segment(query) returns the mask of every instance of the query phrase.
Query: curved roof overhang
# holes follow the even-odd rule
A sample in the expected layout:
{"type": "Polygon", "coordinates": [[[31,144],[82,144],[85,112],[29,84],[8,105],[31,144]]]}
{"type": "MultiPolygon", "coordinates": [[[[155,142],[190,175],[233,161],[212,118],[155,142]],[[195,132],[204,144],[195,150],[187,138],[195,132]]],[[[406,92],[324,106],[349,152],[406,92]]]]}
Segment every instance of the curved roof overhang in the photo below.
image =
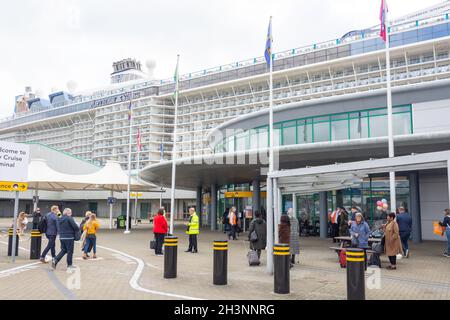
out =
{"type": "MultiPolygon", "coordinates": [[[[256,179],[262,180],[266,179],[268,163],[267,158],[268,149],[226,154],[220,154],[178,159],[176,173],[176,188],[181,189],[194,190],[201,186],[208,188],[214,184],[219,185],[249,183],[256,179]]],[[[275,149],[279,155],[279,169],[290,169],[311,166],[327,165],[334,162],[340,162],[344,163],[365,160],[372,158],[384,158],[388,156],[388,141],[387,137],[310,144],[279,147],[275,149]]],[[[432,133],[407,135],[395,137],[396,155],[408,155],[412,153],[423,153],[450,150],[450,131],[432,133]]],[[[163,163],[152,165],[145,168],[138,174],[143,181],[166,187],[171,187],[172,162],[168,161],[163,163]]]]}

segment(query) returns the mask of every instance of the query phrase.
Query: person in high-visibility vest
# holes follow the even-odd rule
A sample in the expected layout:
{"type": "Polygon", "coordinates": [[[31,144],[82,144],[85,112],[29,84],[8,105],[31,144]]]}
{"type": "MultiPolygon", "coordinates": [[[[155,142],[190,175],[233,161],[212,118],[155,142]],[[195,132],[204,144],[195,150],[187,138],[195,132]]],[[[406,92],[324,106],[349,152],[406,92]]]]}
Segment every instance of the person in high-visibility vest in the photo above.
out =
{"type": "Polygon", "coordinates": [[[199,233],[199,218],[195,210],[192,206],[189,210],[190,218],[189,217],[189,222],[185,224],[187,226],[187,230],[186,232],[189,236],[189,248],[184,252],[198,253],[197,240],[197,236],[199,233]]]}

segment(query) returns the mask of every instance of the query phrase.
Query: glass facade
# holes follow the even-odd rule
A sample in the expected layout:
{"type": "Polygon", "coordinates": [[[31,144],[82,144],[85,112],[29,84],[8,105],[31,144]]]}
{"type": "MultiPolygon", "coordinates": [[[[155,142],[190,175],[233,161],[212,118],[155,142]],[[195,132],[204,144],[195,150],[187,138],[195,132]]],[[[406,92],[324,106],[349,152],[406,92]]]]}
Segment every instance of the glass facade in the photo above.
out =
{"type": "MultiPolygon", "coordinates": [[[[313,143],[360,139],[365,138],[384,137],[388,135],[387,120],[387,108],[368,109],[367,110],[321,116],[311,117],[283,122],[274,124],[274,146],[284,146],[313,143]]],[[[220,143],[214,149],[215,153],[240,151],[267,148],[269,144],[268,126],[264,126],[242,132],[235,136],[230,136],[220,143]]],[[[394,129],[394,135],[413,134],[412,115],[412,105],[394,107],[393,111],[394,129]]]]}
{"type": "MultiPolygon", "coordinates": [[[[367,178],[359,188],[347,189],[327,192],[327,209],[334,209],[338,206],[344,206],[349,213],[354,205],[360,209],[370,226],[378,226],[386,221],[386,212],[377,211],[377,202],[386,199],[390,203],[389,177],[385,176],[367,178]]],[[[320,211],[319,194],[316,193],[308,195],[296,195],[297,209],[296,215],[299,220],[301,228],[301,235],[307,235],[318,236],[320,229],[320,211]]],[[[410,187],[408,177],[396,176],[397,207],[403,206],[408,210],[410,202],[410,187]]],[[[292,194],[283,195],[283,212],[287,212],[288,208],[292,208],[292,194]]]]}

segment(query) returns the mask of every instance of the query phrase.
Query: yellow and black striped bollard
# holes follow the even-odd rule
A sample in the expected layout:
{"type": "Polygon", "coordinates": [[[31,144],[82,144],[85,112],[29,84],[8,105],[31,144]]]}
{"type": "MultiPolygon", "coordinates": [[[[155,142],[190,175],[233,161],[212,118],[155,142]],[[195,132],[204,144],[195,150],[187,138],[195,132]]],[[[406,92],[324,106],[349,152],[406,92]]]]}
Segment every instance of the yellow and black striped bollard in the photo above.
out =
{"type": "MultiPolygon", "coordinates": [[[[9,228],[8,231],[8,257],[11,257],[12,255],[13,237],[13,228],[9,228]]],[[[15,256],[18,256],[19,238],[19,236],[17,233],[16,235],[15,252],[15,256]]]]}
{"type": "Polygon", "coordinates": [[[41,247],[42,235],[39,230],[32,230],[31,235],[30,254],[30,260],[36,260],[40,259],[41,251],[41,247]]]}
{"type": "Polygon", "coordinates": [[[178,241],[178,237],[171,236],[165,237],[164,242],[164,279],[173,279],[177,277],[177,255],[178,241]]]}
{"type": "Polygon", "coordinates": [[[214,241],[213,246],[214,255],[213,262],[213,285],[227,285],[227,279],[228,247],[228,241],[214,241]]]}
{"type": "Polygon", "coordinates": [[[365,253],[363,249],[346,249],[347,271],[347,300],[365,300],[365,253]]]}
{"type": "Polygon", "coordinates": [[[285,244],[278,244],[274,246],[274,292],[277,294],[290,294],[290,249],[289,245],[285,244]]]}

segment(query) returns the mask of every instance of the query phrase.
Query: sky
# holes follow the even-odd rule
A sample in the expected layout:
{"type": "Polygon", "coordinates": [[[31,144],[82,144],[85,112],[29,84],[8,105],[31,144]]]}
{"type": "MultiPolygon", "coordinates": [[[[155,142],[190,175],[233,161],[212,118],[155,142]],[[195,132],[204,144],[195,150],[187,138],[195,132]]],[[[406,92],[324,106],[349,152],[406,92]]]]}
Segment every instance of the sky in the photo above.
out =
{"type": "MultiPolygon", "coordinates": [[[[380,0],[192,0],[21,0],[4,2],[0,15],[0,119],[12,115],[14,108],[14,96],[24,93],[25,86],[31,86],[34,91],[45,98],[53,91],[67,91],[67,83],[74,80],[78,91],[104,86],[109,83],[113,62],[129,57],[139,59],[145,67],[147,61],[156,61],[154,77],[158,79],[172,78],[176,63],[176,55],[180,54],[180,73],[188,73],[263,55],[269,18],[273,16],[274,51],[278,52],[338,38],[351,30],[367,28],[378,24],[380,0]]],[[[388,0],[390,18],[396,18],[438,3],[444,0],[388,0]]]]}

